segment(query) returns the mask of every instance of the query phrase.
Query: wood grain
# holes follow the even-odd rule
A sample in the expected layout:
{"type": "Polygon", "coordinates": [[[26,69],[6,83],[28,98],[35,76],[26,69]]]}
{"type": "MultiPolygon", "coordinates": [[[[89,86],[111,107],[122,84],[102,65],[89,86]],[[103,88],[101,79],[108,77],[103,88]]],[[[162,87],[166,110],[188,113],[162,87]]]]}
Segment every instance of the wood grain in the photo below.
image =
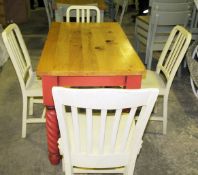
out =
{"type": "Polygon", "coordinates": [[[106,76],[139,75],[145,75],[145,68],[139,57],[131,45],[121,27],[118,23],[62,23],[54,22],[51,27],[37,68],[37,74],[40,76],[46,75],[57,76],[106,76]]]}

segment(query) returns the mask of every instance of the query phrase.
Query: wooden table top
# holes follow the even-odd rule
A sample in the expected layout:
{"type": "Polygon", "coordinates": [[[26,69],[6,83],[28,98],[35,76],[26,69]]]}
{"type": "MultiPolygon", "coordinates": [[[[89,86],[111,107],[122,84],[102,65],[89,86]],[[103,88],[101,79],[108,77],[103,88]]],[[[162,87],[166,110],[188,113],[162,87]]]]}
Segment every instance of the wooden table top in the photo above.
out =
{"type": "Polygon", "coordinates": [[[126,36],[121,27],[118,23],[109,22],[101,23],[64,23],[53,22],[52,24],[45,43],[37,69],[37,74],[40,76],[97,76],[112,76],[135,75],[145,75],[146,70],[142,62],[130,43],[126,36]]]}
{"type": "Polygon", "coordinates": [[[70,4],[75,5],[79,5],[92,4],[96,4],[97,2],[99,9],[104,10],[107,8],[105,3],[104,0],[55,0],[56,3],[70,4]]]}

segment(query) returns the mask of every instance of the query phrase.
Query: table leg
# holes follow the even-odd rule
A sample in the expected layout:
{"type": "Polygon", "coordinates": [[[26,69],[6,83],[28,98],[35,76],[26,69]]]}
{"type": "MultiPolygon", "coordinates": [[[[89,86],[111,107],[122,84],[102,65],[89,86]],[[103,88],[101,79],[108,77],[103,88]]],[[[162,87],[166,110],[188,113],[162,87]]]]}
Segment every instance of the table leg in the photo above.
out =
{"type": "Polygon", "coordinates": [[[137,75],[135,76],[127,76],[126,83],[126,89],[140,89],[141,87],[141,82],[142,76],[141,75],[137,75]]]}
{"type": "Polygon", "coordinates": [[[46,123],[47,137],[48,147],[49,159],[51,163],[51,164],[56,165],[60,162],[60,155],[58,147],[57,140],[58,140],[60,136],[59,132],[58,123],[56,115],[55,108],[53,107],[47,107],[46,116],[46,123]]]}

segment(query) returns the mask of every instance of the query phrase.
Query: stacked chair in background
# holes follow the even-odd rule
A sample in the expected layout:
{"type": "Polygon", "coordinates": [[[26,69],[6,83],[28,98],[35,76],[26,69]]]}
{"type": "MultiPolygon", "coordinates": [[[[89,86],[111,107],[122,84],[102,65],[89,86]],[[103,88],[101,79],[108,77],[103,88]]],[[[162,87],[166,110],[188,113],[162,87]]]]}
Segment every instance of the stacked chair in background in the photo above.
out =
{"type": "Polygon", "coordinates": [[[151,10],[150,15],[146,16],[139,16],[136,18],[135,29],[135,45],[137,52],[140,52],[140,45],[144,46],[146,51],[145,62],[147,65],[147,69],[151,69],[152,65],[153,53],[153,51],[161,51],[163,48],[170,32],[172,28],[176,25],[178,25],[187,26],[190,18],[191,17],[192,7],[192,2],[190,2],[186,0],[174,0],[170,2],[170,0],[156,0],[150,2],[151,10]]]}

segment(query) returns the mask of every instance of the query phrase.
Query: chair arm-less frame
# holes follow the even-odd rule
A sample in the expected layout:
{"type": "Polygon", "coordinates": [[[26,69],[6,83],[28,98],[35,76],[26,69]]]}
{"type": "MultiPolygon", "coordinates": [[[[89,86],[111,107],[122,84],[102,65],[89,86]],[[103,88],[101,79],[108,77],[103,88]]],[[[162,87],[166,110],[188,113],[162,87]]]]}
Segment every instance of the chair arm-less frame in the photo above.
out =
{"type": "Polygon", "coordinates": [[[63,156],[63,168],[65,171],[65,175],[70,175],[74,173],[122,173],[132,175],[134,170],[136,160],[142,145],[142,137],[151,113],[159,92],[159,89],[140,89],[136,90],[124,89],[72,89],[60,87],[53,87],[52,91],[55,104],[60,132],[61,137],[59,141],[60,152],[63,156]],[[138,116],[135,122],[135,115],[138,116]],[[125,109],[129,109],[127,113],[125,109]]]}
{"type": "Polygon", "coordinates": [[[163,134],[166,134],[167,130],[167,126],[168,106],[168,98],[171,86],[175,75],[181,62],[183,59],[186,52],[191,41],[192,36],[184,27],[180,26],[175,26],[172,30],[164,47],[159,59],[156,69],[156,71],[147,70],[146,76],[147,77],[143,79],[142,84],[142,88],[157,88],[160,90],[158,95],[163,97],[163,111],[162,116],[155,117],[151,116],[151,120],[155,120],[162,121],[163,123],[163,134]]]}
{"type": "Polygon", "coordinates": [[[28,114],[33,116],[33,104],[36,103],[43,103],[42,87],[41,80],[37,79],[37,75],[33,71],[29,54],[24,41],[21,33],[20,30],[16,24],[10,24],[2,33],[3,40],[16,72],[20,85],[22,93],[23,102],[22,121],[22,138],[26,137],[27,124],[30,123],[41,123],[45,122],[45,110],[44,110],[41,118],[28,118],[28,114]]]}

